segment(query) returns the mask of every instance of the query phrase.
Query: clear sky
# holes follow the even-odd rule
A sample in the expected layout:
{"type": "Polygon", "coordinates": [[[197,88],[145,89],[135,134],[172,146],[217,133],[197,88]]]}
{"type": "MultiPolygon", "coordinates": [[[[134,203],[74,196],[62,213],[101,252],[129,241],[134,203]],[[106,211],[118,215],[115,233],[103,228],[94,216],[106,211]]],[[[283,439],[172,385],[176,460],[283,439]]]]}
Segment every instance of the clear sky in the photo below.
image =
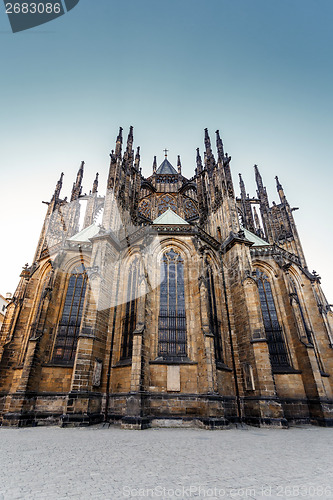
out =
{"type": "Polygon", "coordinates": [[[253,164],[258,164],[272,202],[278,200],[273,176],[278,175],[291,205],[301,209],[294,213],[310,269],[319,272],[328,299],[333,303],[333,271],[331,261],[333,238],[332,224],[333,50],[333,0],[86,0],[82,0],[72,11],[50,23],[13,35],[2,2],[0,6],[0,61],[1,66],[0,121],[1,132],[0,163],[1,167],[0,200],[1,235],[0,256],[0,293],[13,292],[22,266],[27,262],[31,263],[46,209],[41,201],[49,201],[61,172],[65,172],[63,196],[68,195],[81,160],[86,162],[84,192],[89,191],[96,172],[100,172],[100,188],[104,190],[109,158],[119,126],[134,126],[135,145],[141,145],[143,173],[149,175],[154,154],[160,163],[163,159],[163,148],[169,148],[169,159],[175,166],[177,155],[181,155],[184,174],[189,177],[194,173],[196,147],[203,147],[203,128],[208,127],[212,137],[219,127],[227,151],[232,157],[233,180],[238,193],[238,173],[242,172],[250,197],[255,195],[253,164]]]}

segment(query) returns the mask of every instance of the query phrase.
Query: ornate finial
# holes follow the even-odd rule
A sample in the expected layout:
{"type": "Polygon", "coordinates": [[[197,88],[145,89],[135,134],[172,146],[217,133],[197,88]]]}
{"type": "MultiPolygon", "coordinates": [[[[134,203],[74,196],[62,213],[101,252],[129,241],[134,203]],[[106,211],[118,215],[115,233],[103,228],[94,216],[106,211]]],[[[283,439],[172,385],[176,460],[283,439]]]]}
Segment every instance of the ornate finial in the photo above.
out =
{"type": "Polygon", "coordinates": [[[239,179],[240,179],[239,183],[241,191],[241,196],[242,198],[246,198],[246,191],[244,181],[243,181],[241,173],[239,173],[239,179]]]}
{"type": "Polygon", "coordinates": [[[137,149],[135,159],[135,167],[138,171],[139,170],[140,162],[140,146],[138,146],[137,149]]]}
{"type": "Polygon", "coordinates": [[[178,155],[177,165],[178,169],[178,173],[180,176],[181,172],[181,162],[180,155],[178,155]]]}
{"type": "Polygon", "coordinates": [[[64,175],[64,174],[62,171],[60,178],[57,183],[56,186],[55,191],[53,197],[53,199],[58,200],[62,186],[63,179],[64,175]]]}
{"type": "Polygon", "coordinates": [[[255,163],[254,167],[255,171],[255,175],[258,188],[263,188],[263,183],[262,178],[257,165],[255,163]]]}
{"type": "Polygon", "coordinates": [[[218,153],[218,161],[222,163],[223,163],[224,155],[224,151],[222,139],[220,137],[219,130],[216,130],[216,141],[218,153]]]}
{"type": "Polygon", "coordinates": [[[205,128],[205,148],[206,150],[205,163],[209,172],[211,170],[213,169],[215,165],[215,160],[212,151],[211,147],[211,143],[209,135],[208,130],[209,129],[205,128]]]}
{"type": "Polygon", "coordinates": [[[98,181],[99,173],[96,173],[96,175],[95,179],[93,183],[92,193],[96,193],[98,188],[98,181]]]}
{"type": "Polygon", "coordinates": [[[119,133],[117,137],[116,142],[115,154],[116,158],[121,158],[122,144],[122,132],[123,128],[121,126],[119,129],[119,133]]]}
{"type": "Polygon", "coordinates": [[[157,165],[156,155],[155,157],[154,155],[153,168],[153,173],[156,173],[157,165]]]}
{"type": "Polygon", "coordinates": [[[275,176],[276,184],[278,192],[279,190],[283,190],[282,186],[279,181],[278,176],[275,176]]]}
{"type": "Polygon", "coordinates": [[[71,201],[73,201],[79,198],[80,195],[82,190],[82,186],[83,172],[85,163],[86,162],[82,161],[79,169],[77,175],[75,183],[73,183],[73,185],[71,197],[71,201]]]}
{"type": "Polygon", "coordinates": [[[130,128],[127,141],[127,151],[129,154],[132,150],[133,138],[133,126],[130,126],[130,128]]]}
{"type": "Polygon", "coordinates": [[[165,149],[163,150],[165,154],[165,158],[167,158],[167,154],[169,150],[167,149],[165,149]]]}
{"type": "Polygon", "coordinates": [[[198,173],[201,173],[202,171],[202,159],[201,157],[199,148],[197,148],[197,154],[196,158],[197,168],[198,173]]]}

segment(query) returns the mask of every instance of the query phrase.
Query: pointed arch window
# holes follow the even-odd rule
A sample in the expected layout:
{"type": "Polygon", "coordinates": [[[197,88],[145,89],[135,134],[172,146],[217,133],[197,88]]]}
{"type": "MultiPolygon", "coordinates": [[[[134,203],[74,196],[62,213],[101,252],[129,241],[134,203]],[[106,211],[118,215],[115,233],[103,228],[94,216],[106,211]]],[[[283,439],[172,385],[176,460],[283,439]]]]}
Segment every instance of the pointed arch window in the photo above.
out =
{"type": "Polygon", "coordinates": [[[216,294],[214,281],[214,277],[212,269],[208,261],[206,261],[206,273],[207,285],[208,303],[208,307],[210,330],[214,334],[214,339],[215,359],[219,362],[223,362],[223,351],[221,333],[221,327],[220,323],[218,319],[217,308],[216,294]]]}
{"type": "Polygon", "coordinates": [[[161,273],[163,273],[163,280],[160,286],[160,306],[158,328],[158,356],[164,359],[174,359],[186,357],[187,353],[186,324],[185,301],[184,274],[184,262],[180,255],[172,249],[164,254],[161,265],[161,273]]]}
{"type": "Polygon", "coordinates": [[[123,327],[122,344],[121,355],[122,359],[129,359],[132,357],[133,341],[133,336],[136,325],[137,297],[137,291],[139,267],[139,261],[137,257],[132,263],[129,270],[129,274],[127,287],[127,291],[125,312],[125,316],[123,320],[123,327]]]}
{"type": "Polygon", "coordinates": [[[68,284],[65,301],[60,322],[58,328],[53,355],[53,360],[65,363],[72,363],[74,360],[77,345],[77,341],[81,324],[83,308],[87,284],[87,275],[83,263],[72,271],[68,284]]]}
{"type": "Polygon", "coordinates": [[[265,330],[272,367],[290,367],[289,358],[284,338],[282,329],[279,323],[271,286],[268,277],[263,273],[257,269],[256,272],[258,282],[259,294],[265,330]]]}

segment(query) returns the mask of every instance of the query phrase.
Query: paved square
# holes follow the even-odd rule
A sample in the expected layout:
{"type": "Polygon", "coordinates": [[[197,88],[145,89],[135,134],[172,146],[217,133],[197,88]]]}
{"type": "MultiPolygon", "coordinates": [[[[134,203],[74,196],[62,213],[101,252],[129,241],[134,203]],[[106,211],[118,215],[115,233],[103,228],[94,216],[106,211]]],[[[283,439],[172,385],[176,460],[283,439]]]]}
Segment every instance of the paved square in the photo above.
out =
{"type": "Polygon", "coordinates": [[[194,429],[150,429],[142,431],[130,431],[112,427],[95,426],[88,428],[73,428],[43,427],[19,429],[0,428],[0,500],[29,499],[112,499],[135,498],[232,498],[271,499],[304,498],[308,499],[333,498],[333,429],[305,426],[287,430],[250,428],[213,431],[194,429]]]}

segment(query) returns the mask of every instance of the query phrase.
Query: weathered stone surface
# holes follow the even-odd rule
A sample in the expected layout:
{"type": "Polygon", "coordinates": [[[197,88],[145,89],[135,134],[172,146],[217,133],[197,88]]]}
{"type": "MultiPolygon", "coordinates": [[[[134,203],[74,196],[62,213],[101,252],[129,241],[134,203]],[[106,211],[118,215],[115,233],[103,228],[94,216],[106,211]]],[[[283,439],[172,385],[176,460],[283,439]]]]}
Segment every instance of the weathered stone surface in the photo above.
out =
{"type": "Polygon", "coordinates": [[[134,160],[132,128],[123,155],[121,129],[111,160],[106,197],[97,195],[97,178],[87,204],[83,233],[78,231],[78,202],[83,172],[82,164],[73,189],[71,203],[60,199],[61,177],[48,208],[33,265],[23,268],[17,290],[7,309],[0,337],[0,417],[3,425],[29,425],[53,423],[64,425],[86,425],[102,421],[117,423],[126,428],[143,429],[150,425],[195,425],[219,429],[240,420],[256,425],[288,426],[288,422],[308,422],[331,426],[333,419],[333,318],[316,274],[308,272],[291,210],[279,182],[280,205],[270,206],[260,173],[256,167],[258,198],[249,201],[241,178],[241,199],[235,198],[228,155],[224,155],[222,141],[217,135],[219,162],[215,161],[207,130],[205,134],[206,154],[204,164],[198,151],[196,175],[190,180],[181,175],[180,159],[177,173],[167,159],[148,179],[141,176],[139,150],[134,160]],[[100,228],[89,226],[104,205],[103,224],[100,228]],[[168,224],[152,222],[167,209],[171,210],[168,224]],[[253,203],[260,210],[261,218],[251,215],[253,203]],[[87,288],[79,288],[80,279],[87,288]]]}

